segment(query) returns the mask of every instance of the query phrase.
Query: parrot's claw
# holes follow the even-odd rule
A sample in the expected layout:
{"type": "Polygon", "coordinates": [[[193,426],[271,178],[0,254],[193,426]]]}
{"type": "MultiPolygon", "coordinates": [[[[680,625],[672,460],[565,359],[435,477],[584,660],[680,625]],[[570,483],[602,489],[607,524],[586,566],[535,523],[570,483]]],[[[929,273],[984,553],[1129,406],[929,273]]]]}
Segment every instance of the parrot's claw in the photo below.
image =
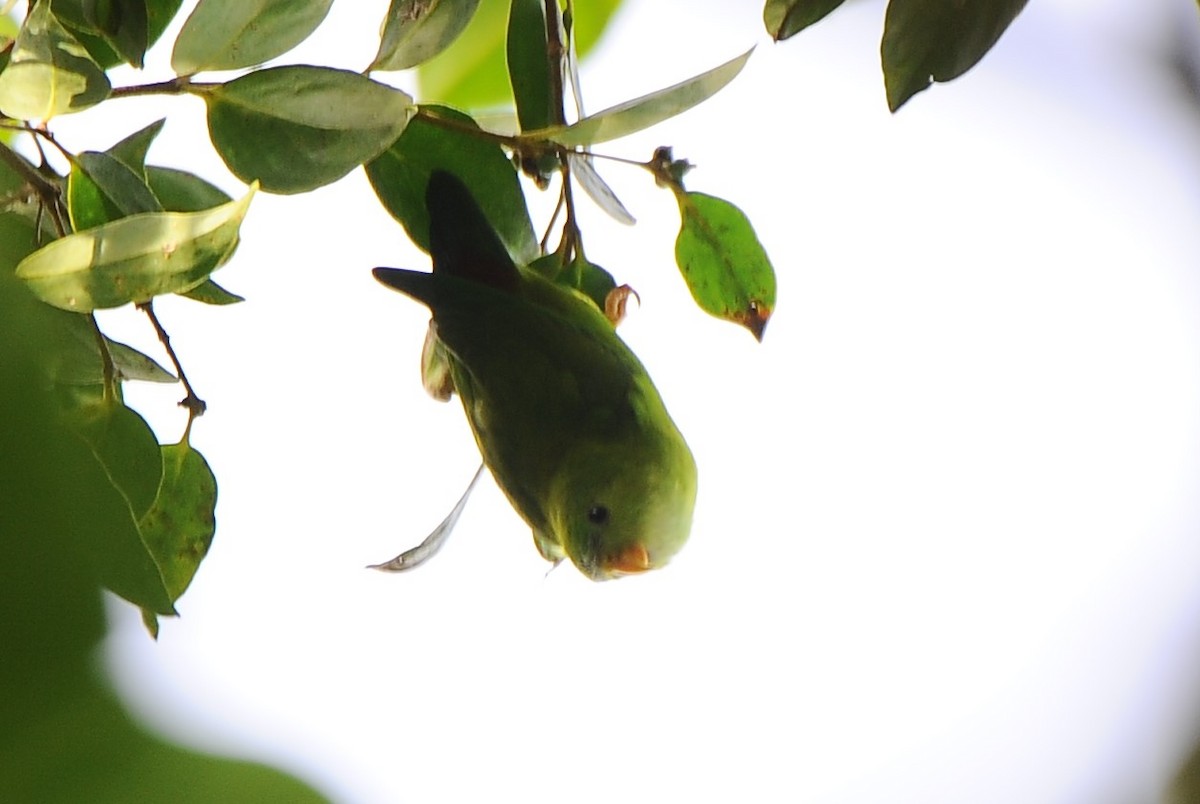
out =
{"type": "Polygon", "coordinates": [[[628,300],[631,295],[640,303],[640,297],[634,289],[626,283],[609,291],[605,299],[605,315],[615,328],[624,319],[628,300]]]}
{"type": "Polygon", "coordinates": [[[387,572],[400,572],[413,569],[425,563],[441,549],[456,524],[475,485],[483,472],[484,466],[481,464],[457,504],[442,522],[418,545],[385,562],[367,565],[367,569],[375,569],[387,572]]]}

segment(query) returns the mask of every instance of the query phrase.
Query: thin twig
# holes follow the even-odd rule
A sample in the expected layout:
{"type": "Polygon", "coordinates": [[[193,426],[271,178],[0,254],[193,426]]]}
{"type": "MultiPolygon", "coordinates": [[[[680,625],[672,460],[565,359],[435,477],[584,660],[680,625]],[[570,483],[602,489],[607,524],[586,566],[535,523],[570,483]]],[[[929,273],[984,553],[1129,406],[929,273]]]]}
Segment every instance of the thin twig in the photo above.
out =
{"type": "Polygon", "coordinates": [[[108,98],[118,98],[157,94],[179,94],[207,92],[221,84],[214,83],[193,83],[188,76],[180,76],[166,81],[147,84],[112,88],[108,98]]]}
{"type": "Polygon", "coordinates": [[[207,408],[206,403],[196,395],[170,342],[169,336],[161,324],[152,307],[152,300],[135,305],[139,309],[146,313],[176,370],[177,375],[186,392],[186,397],[177,404],[188,410],[189,416],[188,431],[190,431],[191,420],[203,414],[207,408]]]}

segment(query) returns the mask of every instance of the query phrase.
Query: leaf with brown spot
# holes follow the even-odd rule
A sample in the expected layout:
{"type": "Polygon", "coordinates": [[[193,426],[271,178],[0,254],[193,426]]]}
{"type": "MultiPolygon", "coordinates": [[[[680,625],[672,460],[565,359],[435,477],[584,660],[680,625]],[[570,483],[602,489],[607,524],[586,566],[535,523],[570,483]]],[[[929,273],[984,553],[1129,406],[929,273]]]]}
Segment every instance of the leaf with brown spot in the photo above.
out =
{"type": "Polygon", "coordinates": [[[676,242],[676,261],[697,304],[708,313],[746,327],[760,341],[775,304],[776,278],[771,262],[745,214],[733,204],[720,198],[674,187],[681,214],[681,227],[676,242]]]}
{"type": "MultiPolygon", "coordinates": [[[[176,602],[190,584],[200,563],[207,553],[215,531],[215,509],[217,490],[215,477],[204,457],[186,441],[162,447],[162,476],[155,501],[138,523],[143,540],[159,568],[171,602],[176,602]]],[[[148,619],[152,612],[143,612],[148,619]]]]}

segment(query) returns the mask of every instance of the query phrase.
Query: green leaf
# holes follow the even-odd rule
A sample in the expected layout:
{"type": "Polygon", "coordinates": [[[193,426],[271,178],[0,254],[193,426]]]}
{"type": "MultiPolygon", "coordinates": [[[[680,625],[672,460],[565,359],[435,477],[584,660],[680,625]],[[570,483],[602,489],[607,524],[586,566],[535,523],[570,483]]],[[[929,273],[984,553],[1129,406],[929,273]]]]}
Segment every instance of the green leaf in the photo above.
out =
{"type": "Polygon", "coordinates": [[[92,528],[75,534],[82,548],[104,584],[117,594],[142,607],[164,614],[173,614],[174,610],[161,574],[138,530],[136,520],[153,502],[162,469],[161,454],[153,434],[140,416],[119,402],[111,400],[100,400],[69,413],[68,425],[80,436],[81,441],[74,471],[82,482],[75,490],[71,503],[91,512],[92,528]]]}
{"type": "Polygon", "coordinates": [[[131,514],[135,520],[144,515],[155,501],[162,472],[162,464],[157,439],[145,421],[135,412],[120,402],[100,397],[92,404],[84,404],[72,411],[69,417],[72,427],[87,443],[117,489],[128,503],[131,514]]]}
{"type": "MultiPolygon", "coordinates": [[[[402,224],[414,243],[427,252],[429,247],[429,217],[425,202],[425,189],[432,171],[443,170],[452,173],[462,180],[477,200],[489,221],[517,262],[523,264],[535,258],[539,250],[520,183],[512,164],[499,145],[452,128],[442,128],[417,115],[403,133],[385,152],[365,166],[367,175],[380,201],[392,216],[402,224]]],[[[469,116],[448,108],[425,106],[423,111],[472,129],[478,128],[469,116]]]]}
{"type": "Polygon", "coordinates": [[[187,588],[209,548],[215,531],[216,479],[203,456],[185,441],[162,447],[162,476],[152,505],[139,521],[139,528],[150,552],[160,569],[170,600],[175,603],[187,588]]]}
{"type": "Polygon", "coordinates": [[[787,39],[823,18],[842,4],[845,0],[767,0],[763,13],[765,27],[774,40],[779,41],[787,39]]]}
{"type": "Polygon", "coordinates": [[[84,4],[85,14],[90,17],[89,21],[125,62],[140,69],[143,65],[145,53],[149,45],[148,10],[145,0],[92,0],[84,4]]]}
{"type": "Polygon", "coordinates": [[[889,108],[895,112],[912,96],[926,89],[934,82],[945,82],[960,76],[976,64],[995,43],[1025,5],[1027,0],[994,0],[990,2],[963,3],[958,0],[891,0],[887,9],[881,52],[889,108]]]}
{"type": "Polygon", "coordinates": [[[746,326],[759,341],[775,305],[776,283],[774,270],[748,219],[740,209],[723,199],[675,188],[681,215],[681,228],[676,241],[676,260],[696,303],[709,314],[746,326]]]}
{"type": "Polygon", "coordinates": [[[9,64],[0,75],[0,111],[12,118],[23,120],[47,120],[60,114],[79,111],[102,101],[108,96],[111,87],[105,74],[90,57],[83,47],[51,13],[48,3],[42,2],[33,7],[14,44],[9,64]]]}
{"type": "Polygon", "coordinates": [[[232,198],[226,193],[202,178],[186,171],[152,165],[146,167],[147,184],[163,206],[165,211],[174,212],[197,212],[230,202],[232,198]]]}
{"type": "Polygon", "coordinates": [[[447,47],[461,34],[476,12],[481,0],[392,0],[383,25],[379,50],[368,71],[380,70],[385,71],[410,69],[437,55],[447,47]]]}
{"type": "Polygon", "coordinates": [[[238,229],[256,189],[254,185],[243,198],[205,211],[190,213],[143,213],[55,240],[22,260],[15,272],[39,298],[52,305],[75,313],[147,301],[159,294],[184,292],[198,285],[229,259],[238,242],[238,229]]]}
{"type": "Polygon", "coordinates": [[[333,0],[201,0],[184,24],[176,41],[171,60],[172,69],[179,75],[190,75],[205,70],[229,70],[255,66],[289,51],[309,36],[323,21],[331,6],[333,0]]]}
{"type": "Polygon", "coordinates": [[[742,55],[711,70],[668,88],[620,104],[584,118],[569,126],[544,129],[528,134],[531,139],[547,139],[567,147],[585,146],[622,137],[647,128],[679,114],[708,99],[732,80],[742,69],[752,53],[752,49],[742,55]]]}
{"type": "MultiPolygon", "coordinates": [[[[422,98],[463,108],[483,108],[505,103],[513,97],[506,69],[506,24],[511,0],[482,0],[474,17],[456,41],[438,56],[420,65],[417,70],[419,94],[422,98]]],[[[576,3],[575,38],[578,56],[585,56],[595,45],[622,0],[590,0],[585,3],[576,3]]]]}
{"type": "MultiPolygon", "coordinates": [[[[128,60],[114,49],[116,45],[89,20],[96,18],[96,8],[109,4],[113,0],[51,0],[51,8],[56,17],[76,36],[101,68],[106,69],[128,60]]],[[[146,10],[146,45],[141,49],[143,53],[159,39],[180,8],[182,0],[135,0],[146,10]]]]}
{"type": "Polygon", "coordinates": [[[415,108],[409,95],[355,73],[331,68],[292,66],[259,70],[206,92],[209,132],[214,146],[231,171],[243,181],[259,180],[264,190],[276,193],[297,193],[312,190],[341,178],[357,166],[378,156],[400,136],[415,108]]]}
{"type": "MultiPolygon", "coordinates": [[[[65,334],[58,349],[59,361],[52,372],[54,381],[61,384],[76,385],[99,385],[104,381],[102,361],[93,325],[88,317],[69,313],[42,305],[46,312],[58,322],[65,334]]],[[[173,383],[178,381],[176,377],[148,356],[124,344],[105,337],[106,344],[119,380],[136,380],[160,383],[173,383]]]]}
{"type": "Polygon", "coordinates": [[[194,288],[179,294],[190,299],[207,304],[221,306],[234,304],[245,301],[244,297],[231,293],[212,280],[209,279],[194,288]]]}
{"type": "Polygon", "coordinates": [[[68,211],[73,230],[79,232],[108,222],[140,213],[162,211],[162,207],[142,178],[123,162],[109,154],[89,151],[77,154],[68,181],[68,211]]]}
{"type": "Polygon", "coordinates": [[[547,128],[564,122],[557,117],[562,98],[553,92],[553,82],[547,44],[547,23],[542,0],[512,0],[508,26],[506,51],[508,72],[521,130],[529,131],[547,128]]]}
{"type": "Polygon", "coordinates": [[[160,119],[129,135],[108,149],[106,153],[118,159],[145,179],[145,162],[149,148],[161,131],[165,124],[167,118],[160,119]]]}

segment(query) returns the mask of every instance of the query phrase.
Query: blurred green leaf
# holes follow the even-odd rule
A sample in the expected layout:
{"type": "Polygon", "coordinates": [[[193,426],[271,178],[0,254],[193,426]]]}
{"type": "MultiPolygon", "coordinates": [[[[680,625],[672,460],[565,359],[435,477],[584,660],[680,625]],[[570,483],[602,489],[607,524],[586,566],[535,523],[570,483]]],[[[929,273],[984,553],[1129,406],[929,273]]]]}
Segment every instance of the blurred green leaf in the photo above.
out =
{"type": "Polygon", "coordinates": [[[276,193],[301,193],[331,183],[383,152],[398,138],[414,110],[409,95],[355,73],[329,68],[293,66],[259,70],[206,92],[209,131],[214,146],[231,171],[243,181],[260,180],[264,190],[276,193]]]}
{"type": "Polygon", "coordinates": [[[111,482],[126,501],[135,522],[149,510],[156,496],[162,472],[162,464],[158,442],[148,425],[138,414],[120,402],[100,396],[94,403],[80,406],[69,415],[72,428],[85,440],[106,472],[111,482]]]}
{"type": "Polygon", "coordinates": [[[764,23],[768,33],[777,41],[782,41],[792,36],[823,18],[842,4],[845,0],[767,0],[764,9],[764,23]]]}
{"type": "Polygon", "coordinates": [[[214,185],[194,174],[180,170],[152,165],[146,167],[147,184],[163,206],[165,211],[174,212],[197,212],[230,202],[232,198],[214,185]]]}
{"type": "Polygon", "coordinates": [[[86,552],[104,584],[117,594],[137,605],[161,614],[171,614],[175,611],[160,570],[143,539],[136,523],[153,502],[163,468],[158,444],[152,432],[140,416],[117,400],[101,397],[97,391],[93,402],[79,405],[68,414],[69,425],[81,438],[93,460],[89,462],[82,451],[76,459],[87,484],[93,488],[95,517],[90,527],[98,527],[105,539],[87,538],[90,528],[82,534],[86,552]]]}
{"type": "Polygon", "coordinates": [[[219,285],[210,278],[194,288],[180,293],[180,295],[193,300],[207,304],[221,306],[235,304],[246,300],[242,297],[228,291],[219,285]]]}
{"type": "Polygon", "coordinates": [[[147,213],[126,218],[56,240],[23,259],[15,272],[39,298],[48,303],[72,312],[89,312],[98,308],[115,307],[131,302],[144,302],[159,294],[184,292],[198,285],[231,256],[238,242],[238,229],[256,189],[253,185],[243,198],[199,213],[147,213]]]}
{"type": "Polygon", "coordinates": [[[912,96],[926,89],[934,82],[945,82],[960,76],[976,64],[990,49],[1025,5],[1028,0],[995,0],[991,2],[964,3],[959,0],[891,0],[887,9],[881,52],[889,108],[895,112],[912,96]]]}
{"type": "Polygon", "coordinates": [[[4,648],[0,669],[0,774],[5,802],[81,802],[111,804],[169,799],[175,804],[207,804],[211,802],[307,802],[323,800],[309,788],[279,772],[248,763],[205,756],[168,745],[141,730],[115,698],[96,657],[105,628],[104,602],[89,551],[111,543],[114,526],[107,515],[115,510],[117,530],[130,519],[123,503],[105,510],[95,500],[118,496],[81,440],[63,425],[50,390],[33,379],[41,372],[47,335],[41,312],[56,312],[37,302],[10,275],[21,248],[33,248],[32,225],[17,216],[0,214],[0,343],[0,481],[0,641],[4,648]],[[23,227],[31,237],[23,241],[18,230],[23,227]]]}
{"type": "MultiPolygon", "coordinates": [[[[452,128],[439,126],[419,116],[413,119],[400,137],[381,155],[366,165],[366,173],[380,201],[392,216],[402,224],[414,243],[427,252],[429,247],[429,217],[425,201],[425,189],[432,171],[444,170],[458,176],[468,187],[517,263],[525,263],[537,256],[539,250],[520,183],[512,164],[498,144],[452,128]]],[[[478,128],[469,116],[446,107],[421,107],[426,111],[470,129],[478,128]]]]}
{"type": "Polygon", "coordinates": [[[161,447],[163,473],[152,507],[140,518],[139,527],[144,539],[162,574],[168,594],[173,602],[178,600],[190,584],[201,562],[207,553],[215,531],[216,479],[204,457],[186,441],[161,447]]]}
{"type": "Polygon", "coordinates": [[[711,70],[668,88],[625,102],[584,118],[569,126],[550,128],[531,133],[530,137],[543,138],[568,147],[586,146],[622,137],[650,127],[679,114],[708,99],[732,80],[742,69],[752,53],[752,49],[742,55],[711,70]]]}
{"type": "Polygon", "coordinates": [[[610,292],[616,288],[616,282],[610,273],[602,267],[591,262],[581,255],[577,255],[568,268],[570,279],[570,284],[590,298],[602,312],[606,310],[606,301],[610,292]]]}
{"type": "MultiPolygon", "coordinates": [[[[487,108],[511,102],[512,92],[506,68],[506,24],[511,0],[482,0],[474,17],[454,43],[440,54],[417,68],[419,95],[424,99],[463,108],[487,108]]],[[[575,37],[578,56],[585,56],[600,38],[614,11],[621,5],[621,0],[592,0],[576,4],[575,37]]]]}
{"type": "Polygon", "coordinates": [[[547,50],[547,23],[542,0],[512,0],[508,24],[506,45],[507,67],[521,131],[529,131],[542,129],[563,123],[558,117],[558,109],[563,99],[553,92],[552,68],[547,50]]]}
{"type": "Polygon", "coordinates": [[[15,42],[8,65],[0,75],[0,108],[6,116],[22,120],[47,120],[60,114],[79,111],[107,98],[111,88],[107,77],[83,47],[51,13],[49,3],[43,2],[33,7],[15,42]]]}
{"type": "MultiPolygon", "coordinates": [[[[68,28],[83,45],[101,68],[108,69],[126,60],[116,52],[114,44],[92,23],[88,21],[89,15],[94,18],[96,14],[95,8],[109,4],[112,0],[51,0],[51,8],[56,17],[68,28]]],[[[146,9],[146,45],[143,52],[157,42],[180,8],[182,0],[137,0],[146,9]]]]}
{"type": "Polygon", "coordinates": [[[325,19],[333,0],[201,0],[184,24],[176,41],[171,59],[172,69],[179,75],[191,75],[204,70],[230,70],[254,66],[287,52],[307,38],[325,19]]]}
{"type": "Polygon", "coordinates": [[[452,43],[463,31],[477,10],[480,0],[392,0],[383,25],[379,50],[368,71],[380,70],[385,71],[410,69],[437,55],[452,43]]]}
{"type": "Polygon", "coordinates": [[[167,118],[160,119],[131,134],[109,148],[106,153],[118,159],[145,179],[145,162],[149,148],[164,127],[167,118]]]}
{"type": "Polygon", "coordinates": [[[775,304],[776,282],[774,270],[748,219],[740,209],[723,199],[676,188],[675,192],[681,215],[681,228],[676,241],[676,260],[695,301],[708,313],[744,326],[760,341],[775,304]]]}
{"type": "Polygon", "coordinates": [[[67,193],[68,212],[73,230],[78,232],[139,213],[163,211],[161,205],[139,174],[119,159],[106,153],[86,151],[77,155],[69,175],[67,193]]]}
{"type": "MultiPolygon", "coordinates": [[[[102,362],[94,327],[89,318],[42,305],[47,315],[56,319],[66,336],[54,342],[62,344],[58,349],[59,360],[51,374],[56,383],[72,385],[100,385],[104,380],[102,362]]],[[[126,345],[106,337],[105,341],[117,375],[117,379],[169,383],[177,382],[177,378],[148,356],[126,345]]]]}

